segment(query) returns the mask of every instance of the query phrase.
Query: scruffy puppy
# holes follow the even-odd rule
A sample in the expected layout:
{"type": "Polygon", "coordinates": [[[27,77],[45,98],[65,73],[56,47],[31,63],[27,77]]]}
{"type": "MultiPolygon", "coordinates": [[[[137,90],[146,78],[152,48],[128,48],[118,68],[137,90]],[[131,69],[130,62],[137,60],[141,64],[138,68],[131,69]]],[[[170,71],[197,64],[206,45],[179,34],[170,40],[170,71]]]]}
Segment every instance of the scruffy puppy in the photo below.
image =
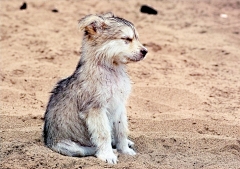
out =
{"type": "Polygon", "coordinates": [[[58,82],[50,98],[45,115],[44,133],[44,141],[47,146],[53,150],[67,156],[85,156],[94,155],[100,159],[113,164],[117,163],[117,158],[113,151],[112,146],[115,146],[119,152],[131,155],[137,154],[130,148],[133,143],[128,138],[128,128],[125,103],[131,91],[130,80],[125,70],[127,63],[139,61],[145,57],[147,50],[139,41],[137,32],[132,23],[124,19],[114,16],[111,12],[104,15],[89,15],[80,20],[79,25],[80,29],[84,31],[84,36],[82,44],[82,50],[81,58],[74,73],[69,77],[58,82]]]}

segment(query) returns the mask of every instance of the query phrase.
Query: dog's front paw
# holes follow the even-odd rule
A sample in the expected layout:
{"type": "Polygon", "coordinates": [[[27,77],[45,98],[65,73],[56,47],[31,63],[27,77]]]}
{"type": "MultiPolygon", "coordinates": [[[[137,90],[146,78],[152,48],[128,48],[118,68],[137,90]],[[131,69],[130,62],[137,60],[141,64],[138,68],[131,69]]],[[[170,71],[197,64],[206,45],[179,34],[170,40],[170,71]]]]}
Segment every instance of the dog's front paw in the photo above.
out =
{"type": "Polygon", "coordinates": [[[119,151],[124,154],[132,155],[136,155],[136,153],[133,149],[129,148],[125,148],[127,149],[119,150],[119,151]]]}
{"type": "Polygon", "coordinates": [[[116,164],[117,162],[117,156],[112,152],[104,152],[106,153],[103,152],[101,153],[96,154],[97,158],[98,158],[110,164],[116,164]]]}

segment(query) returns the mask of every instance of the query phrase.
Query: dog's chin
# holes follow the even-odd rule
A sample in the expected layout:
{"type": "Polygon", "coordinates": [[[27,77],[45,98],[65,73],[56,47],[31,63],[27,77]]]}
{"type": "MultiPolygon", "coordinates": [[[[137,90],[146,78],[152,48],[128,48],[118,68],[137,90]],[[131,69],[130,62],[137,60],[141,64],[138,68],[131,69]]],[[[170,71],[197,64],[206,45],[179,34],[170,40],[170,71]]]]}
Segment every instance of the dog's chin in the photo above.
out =
{"type": "Polygon", "coordinates": [[[129,62],[137,62],[143,60],[143,58],[134,59],[136,58],[132,59],[129,59],[129,62]]]}
{"type": "Polygon", "coordinates": [[[126,64],[134,62],[136,62],[140,61],[144,59],[144,57],[140,56],[132,56],[130,57],[127,56],[123,57],[121,59],[119,58],[114,61],[114,63],[122,64],[126,64]]]}
{"type": "Polygon", "coordinates": [[[140,61],[144,59],[144,57],[140,56],[132,56],[134,57],[129,57],[127,58],[129,62],[136,62],[140,61]]]}

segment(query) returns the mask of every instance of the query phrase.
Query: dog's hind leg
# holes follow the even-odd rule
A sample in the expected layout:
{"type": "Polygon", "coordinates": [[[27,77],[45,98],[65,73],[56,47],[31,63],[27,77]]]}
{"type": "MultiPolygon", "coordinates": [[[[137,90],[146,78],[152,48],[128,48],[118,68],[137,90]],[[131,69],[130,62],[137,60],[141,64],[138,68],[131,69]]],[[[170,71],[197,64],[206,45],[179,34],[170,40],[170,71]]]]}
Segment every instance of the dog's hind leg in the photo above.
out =
{"type": "Polygon", "coordinates": [[[128,139],[128,141],[127,139],[128,145],[130,148],[134,146],[134,142],[128,139]]]}
{"type": "Polygon", "coordinates": [[[62,140],[55,145],[51,147],[52,149],[53,150],[60,153],[61,154],[68,156],[78,157],[81,156],[81,157],[86,156],[95,155],[96,151],[96,149],[95,147],[91,147],[81,146],[78,144],[70,140],[62,140]]]}
{"type": "MultiPolygon", "coordinates": [[[[127,138],[127,142],[130,149],[131,148],[134,146],[134,142],[128,139],[127,138]]],[[[116,143],[117,145],[115,138],[114,137],[116,136],[113,136],[112,139],[112,147],[115,148],[116,148],[116,143]]]]}

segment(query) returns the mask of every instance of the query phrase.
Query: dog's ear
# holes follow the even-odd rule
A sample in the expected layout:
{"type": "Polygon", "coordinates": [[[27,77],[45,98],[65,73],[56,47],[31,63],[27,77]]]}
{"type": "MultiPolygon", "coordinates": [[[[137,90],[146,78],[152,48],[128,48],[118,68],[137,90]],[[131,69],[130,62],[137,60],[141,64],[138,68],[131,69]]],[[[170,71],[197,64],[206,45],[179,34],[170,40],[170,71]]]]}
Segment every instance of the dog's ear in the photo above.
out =
{"type": "Polygon", "coordinates": [[[100,32],[103,28],[105,24],[103,18],[96,15],[89,15],[85,17],[80,20],[79,19],[79,23],[78,26],[80,30],[84,30],[89,34],[93,35],[100,32]]]}
{"type": "Polygon", "coordinates": [[[106,18],[113,17],[117,17],[111,12],[109,12],[104,14],[103,13],[102,17],[106,18]]]}

